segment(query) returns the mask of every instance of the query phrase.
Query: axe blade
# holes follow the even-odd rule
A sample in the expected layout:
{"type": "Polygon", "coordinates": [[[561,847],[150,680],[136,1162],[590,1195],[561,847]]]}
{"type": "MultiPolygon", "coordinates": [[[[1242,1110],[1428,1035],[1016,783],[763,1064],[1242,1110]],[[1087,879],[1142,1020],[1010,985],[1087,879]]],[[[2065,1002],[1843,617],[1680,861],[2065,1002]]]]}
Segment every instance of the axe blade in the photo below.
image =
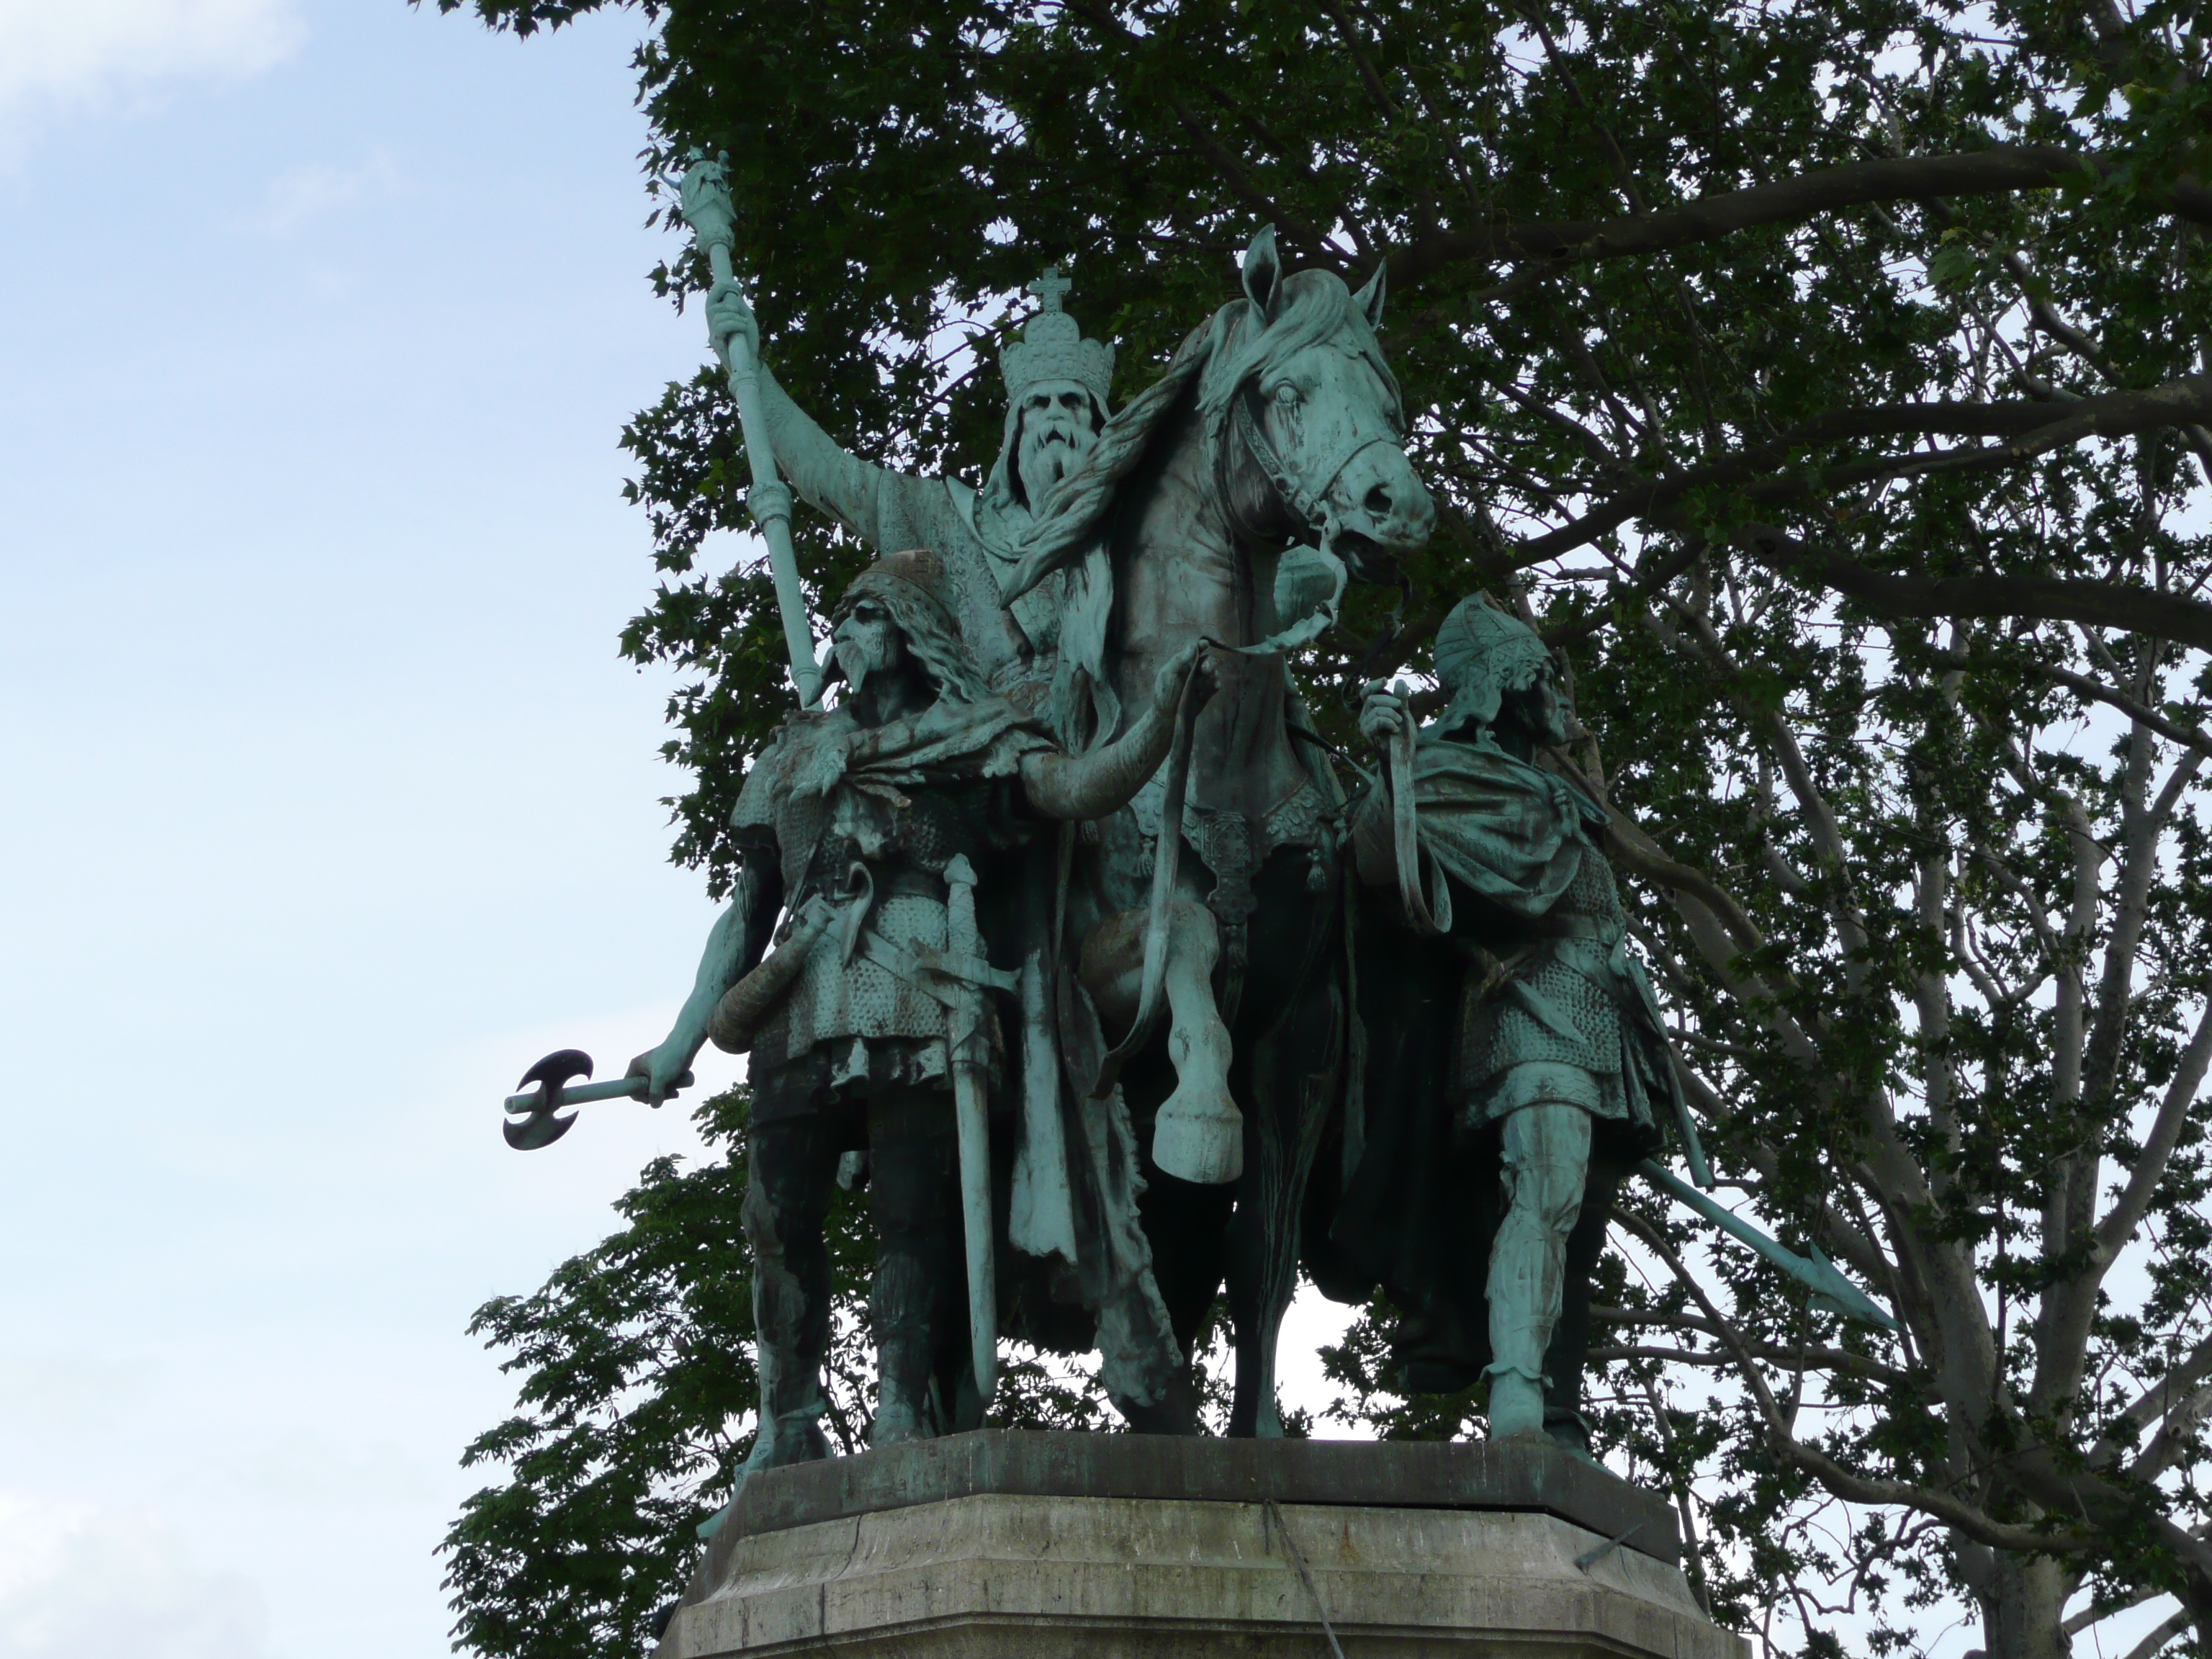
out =
{"type": "Polygon", "coordinates": [[[503,1136],[509,1146],[521,1152],[542,1149],[560,1139],[574,1122],[577,1115],[556,1115],[550,1110],[540,1109],[519,1121],[509,1121],[502,1125],[503,1136]]]}
{"type": "MultiPolygon", "coordinates": [[[[540,1059],[522,1077],[518,1086],[538,1085],[526,1111],[501,1125],[507,1145],[519,1151],[539,1150],[559,1139],[573,1124],[576,1115],[557,1115],[565,1085],[576,1077],[590,1078],[594,1065],[588,1053],[574,1048],[556,1051],[540,1059]]],[[[507,1110],[516,1110],[511,1100],[507,1110]]]]}

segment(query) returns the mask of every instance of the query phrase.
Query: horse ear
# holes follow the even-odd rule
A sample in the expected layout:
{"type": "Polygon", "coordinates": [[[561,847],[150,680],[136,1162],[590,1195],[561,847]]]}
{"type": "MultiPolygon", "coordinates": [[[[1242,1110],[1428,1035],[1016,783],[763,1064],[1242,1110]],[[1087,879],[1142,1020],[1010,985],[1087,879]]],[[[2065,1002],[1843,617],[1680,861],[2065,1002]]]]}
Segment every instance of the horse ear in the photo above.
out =
{"type": "Polygon", "coordinates": [[[1378,330],[1383,308],[1388,267],[1387,259],[1379,263],[1368,282],[1353,297],[1353,303],[1363,313],[1370,327],[1378,330]]]}
{"type": "Polygon", "coordinates": [[[1274,227],[1271,224],[1260,230],[1246,252],[1243,264],[1243,282],[1246,295],[1261,326],[1273,322],[1279,311],[1283,291],[1283,275],[1274,227]]]}

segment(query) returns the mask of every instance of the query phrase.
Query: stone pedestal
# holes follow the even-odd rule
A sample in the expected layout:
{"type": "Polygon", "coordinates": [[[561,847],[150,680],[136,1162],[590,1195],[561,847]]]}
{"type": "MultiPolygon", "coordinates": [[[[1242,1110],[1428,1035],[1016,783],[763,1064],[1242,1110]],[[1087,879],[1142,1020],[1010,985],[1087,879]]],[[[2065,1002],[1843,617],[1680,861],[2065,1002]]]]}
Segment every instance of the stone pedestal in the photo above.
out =
{"type": "Polygon", "coordinates": [[[1347,1659],[1462,1659],[1509,1650],[1528,1659],[1747,1659],[1748,1645],[1700,1614],[1680,1572],[1674,1513],[1666,1502],[1546,1446],[1206,1440],[986,1431],[753,1477],[659,1647],[659,1659],[824,1652],[919,1659],[1329,1659],[1332,1631],[1347,1659]]]}

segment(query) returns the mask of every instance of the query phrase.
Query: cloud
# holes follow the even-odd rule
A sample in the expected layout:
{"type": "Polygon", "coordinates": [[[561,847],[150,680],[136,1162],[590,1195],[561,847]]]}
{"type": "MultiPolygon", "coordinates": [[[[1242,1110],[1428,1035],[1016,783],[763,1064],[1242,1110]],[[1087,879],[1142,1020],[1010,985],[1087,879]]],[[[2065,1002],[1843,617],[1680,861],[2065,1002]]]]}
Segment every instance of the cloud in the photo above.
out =
{"type": "Polygon", "coordinates": [[[197,1565],[175,1530],[155,1515],[88,1504],[57,1504],[0,1492],[0,1659],[258,1659],[267,1652],[267,1614],[258,1589],[239,1575],[206,1571],[197,1565]]]}
{"type": "Polygon", "coordinates": [[[294,49],[305,33],[294,0],[0,0],[0,138],[20,138],[35,122],[74,110],[102,108],[160,91],[183,80],[246,78],[267,70],[294,49]]]}
{"type": "Polygon", "coordinates": [[[312,219],[392,194],[401,185],[400,174],[390,155],[380,149],[372,151],[359,166],[349,167],[304,163],[288,169],[272,180],[258,221],[264,230],[281,234],[312,219]]]}
{"type": "Polygon", "coordinates": [[[289,1503],[318,1505],[435,1502],[442,1494],[439,1484],[393,1441],[384,1439],[365,1443],[340,1443],[311,1433],[296,1431],[244,1462],[239,1472],[246,1487],[258,1495],[289,1503]]]}

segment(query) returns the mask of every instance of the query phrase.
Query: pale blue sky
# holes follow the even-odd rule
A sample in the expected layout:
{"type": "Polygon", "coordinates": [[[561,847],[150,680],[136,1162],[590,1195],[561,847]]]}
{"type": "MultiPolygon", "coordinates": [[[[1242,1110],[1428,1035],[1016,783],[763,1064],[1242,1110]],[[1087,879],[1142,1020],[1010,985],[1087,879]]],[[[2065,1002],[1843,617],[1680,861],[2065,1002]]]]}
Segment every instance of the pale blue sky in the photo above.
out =
{"type": "Polygon", "coordinates": [[[513,1397],[464,1324],[487,1295],[525,1289],[609,1230],[605,1206],[653,1153],[692,1144],[679,1115],[600,1107],[556,1149],[526,1159],[500,1142],[498,1101],[531,1059],[573,1042],[617,1064],[651,1039],[684,988],[711,912],[696,877],[666,865],[659,678],[621,664],[614,638],[653,583],[643,517],[621,502],[620,421],[702,358],[698,325],[653,299],[628,57],[641,23],[627,13],[522,44],[387,0],[0,0],[0,775],[8,784],[0,874],[0,1054],[6,1057],[0,1212],[0,1659],[391,1659],[444,1653],[447,1620],[431,1549],[472,1478],[454,1456],[513,1397]]]}

